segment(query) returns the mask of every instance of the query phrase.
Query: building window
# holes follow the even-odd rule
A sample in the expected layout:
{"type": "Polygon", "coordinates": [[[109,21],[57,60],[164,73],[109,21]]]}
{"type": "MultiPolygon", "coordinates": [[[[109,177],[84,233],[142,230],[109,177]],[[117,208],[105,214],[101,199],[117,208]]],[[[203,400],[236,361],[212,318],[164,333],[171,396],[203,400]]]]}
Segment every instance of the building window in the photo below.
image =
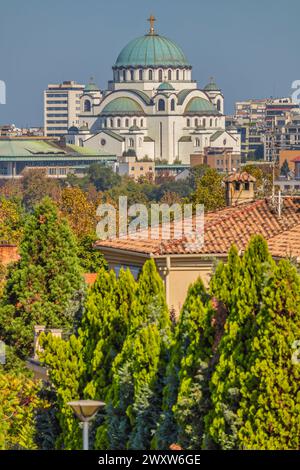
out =
{"type": "Polygon", "coordinates": [[[176,70],[176,79],[178,82],[179,78],[179,70],[176,70]]]}
{"type": "Polygon", "coordinates": [[[137,126],[137,121],[135,118],[133,121],[133,125],[136,126],[137,126]]]}
{"type": "Polygon", "coordinates": [[[245,182],[244,190],[245,189],[247,191],[249,191],[250,187],[249,182],[245,182]]]}
{"type": "Polygon", "coordinates": [[[216,119],[215,119],[215,126],[216,128],[218,124],[218,120],[216,119]]]}
{"type": "Polygon", "coordinates": [[[126,72],[127,71],[123,70],[123,81],[126,81],[126,72]]]}
{"type": "Polygon", "coordinates": [[[206,125],[206,119],[204,117],[203,122],[203,127],[207,126],[206,125]]]}
{"type": "Polygon", "coordinates": [[[240,189],[240,182],[236,181],[235,180],[234,186],[235,184],[235,191],[239,191],[240,189]]]}
{"type": "Polygon", "coordinates": [[[83,147],[83,140],[81,139],[79,139],[79,146],[83,147]]]}
{"type": "Polygon", "coordinates": [[[129,120],[128,117],[125,121],[125,127],[129,127],[129,120]]]}
{"type": "Polygon", "coordinates": [[[114,119],[110,119],[110,127],[114,127],[113,120],[114,119]]]}
{"type": "Polygon", "coordinates": [[[141,120],[140,125],[142,128],[144,126],[144,122],[142,118],[141,120]]]}
{"type": "Polygon", "coordinates": [[[171,111],[175,111],[175,101],[173,98],[171,101],[171,111]]]}
{"type": "Polygon", "coordinates": [[[120,128],[121,126],[121,119],[118,119],[117,122],[117,127],[120,128]]]}
{"type": "Polygon", "coordinates": [[[220,111],[221,109],[221,101],[219,98],[217,101],[217,110],[220,111]]]}
{"type": "Polygon", "coordinates": [[[187,119],[187,127],[190,127],[190,119],[187,119]]]}
{"type": "Polygon", "coordinates": [[[185,70],[183,70],[183,80],[185,80],[185,70]]]}
{"type": "Polygon", "coordinates": [[[149,70],[148,77],[151,82],[153,79],[153,71],[151,70],[149,70]]]}
{"type": "Polygon", "coordinates": [[[132,70],[130,70],[130,77],[131,81],[134,81],[134,71],[132,70]]]}
{"type": "Polygon", "coordinates": [[[101,139],[101,143],[100,141],[101,145],[101,146],[105,146],[106,144],[106,140],[105,139],[101,139]]]}
{"type": "Polygon", "coordinates": [[[84,112],[90,112],[91,110],[91,105],[90,101],[86,99],[84,102],[84,112]]]}
{"type": "Polygon", "coordinates": [[[158,111],[165,111],[165,103],[164,99],[159,99],[158,104],[158,111]]]}
{"type": "Polygon", "coordinates": [[[159,71],[159,81],[162,82],[163,80],[163,73],[161,69],[159,71]]]}
{"type": "Polygon", "coordinates": [[[168,73],[168,80],[171,81],[172,79],[172,72],[169,68],[168,73]]]}
{"type": "Polygon", "coordinates": [[[196,117],[195,122],[195,127],[198,127],[198,120],[196,117]]]}
{"type": "Polygon", "coordinates": [[[134,146],[134,140],[135,139],[131,138],[129,140],[129,145],[132,149],[134,146]]]}
{"type": "Polygon", "coordinates": [[[213,124],[213,120],[211,119],[210,119],[210,126],[211,128],[213,124]]]}
{"type": "Polygon", "coordinates": [[[143,80],[143,71],[141,68],[139,71],[139,80],[143,80]]]}
{"type": "Polygon", "coordinates": [[[107,119],[105,119],[104,122],[104,127],[107,127],[107,119]]]}
{"type": "Polygon", "coordinates": [[[200,139],[198,138],[196,138],[195,143],[196,147],[199,147],[200,145],[200,139]]]}

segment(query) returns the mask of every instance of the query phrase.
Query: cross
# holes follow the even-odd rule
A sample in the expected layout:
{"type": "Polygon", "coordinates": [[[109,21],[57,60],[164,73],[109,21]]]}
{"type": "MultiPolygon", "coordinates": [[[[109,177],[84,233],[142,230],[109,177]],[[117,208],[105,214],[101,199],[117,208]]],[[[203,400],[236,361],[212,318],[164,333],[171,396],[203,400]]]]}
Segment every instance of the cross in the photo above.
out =
{"type": "Polygon", "coordinates": [[[150,34],[154,34],[154,23],[156,20],[156,19],[152,14],[149,19],[147,21],[151,22],[150,23],[150,34]]]}

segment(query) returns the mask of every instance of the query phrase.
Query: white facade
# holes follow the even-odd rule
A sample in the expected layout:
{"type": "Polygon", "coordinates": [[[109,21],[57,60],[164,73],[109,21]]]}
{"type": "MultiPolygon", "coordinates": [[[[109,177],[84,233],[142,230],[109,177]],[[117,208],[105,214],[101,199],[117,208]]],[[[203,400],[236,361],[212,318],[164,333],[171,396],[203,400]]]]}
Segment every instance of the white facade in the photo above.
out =
{"type": "Polygon", "coordinates": [[[92,147],[120,156],[129,149],[134,149],[138,160],[146,157],[158,161],[190,163],[190,155],[204,152],[204,148],[212,146],[231,147],[234,153],[240,154],[240,135],[233,130],[230,139],[221,137],[220,131],[225,132],[224,99],[222,92],[212,80],[204,89],[198,89],[196,82],[192,80],[192,68],[187,62],[181,50],[171,41],[155,33],[152,25],[149,33],[143,37],[132,41],[122,50],[113,68],[113,80],[108,83],[108,89],[102,93],[93,83],[87,86],[81,98],[81,110],[78,127],[72,127],[66,137],[66,142],[92,147]]]}

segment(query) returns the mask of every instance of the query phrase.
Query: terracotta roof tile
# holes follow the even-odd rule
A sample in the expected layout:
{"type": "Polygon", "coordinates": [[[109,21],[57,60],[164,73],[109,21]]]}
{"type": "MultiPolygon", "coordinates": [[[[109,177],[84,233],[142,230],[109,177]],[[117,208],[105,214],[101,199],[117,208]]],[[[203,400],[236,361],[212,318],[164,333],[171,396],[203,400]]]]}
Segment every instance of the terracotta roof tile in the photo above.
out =
{"type": "Polygon", "coordinates": [[[260,234],[266,238],[274,256],[288,256],[292,246],[293,256],[300,256],[300,197],[288,197],[283,199],[283,204],[280,218],[277,211],[272,205],[270,200],[264,199],[212,212],[205,214],[204,245],[199,245],[199,241],[192,236],[168,240],[152,240],[147,238],[147,232],[144,239],[116,239],[96,242],[96,247],[110,248],[155,255],[180,254],[226,254],[234,242],[240,250],[244,250],[251,237],[256,234],[260,234]],[[299,233],[299,241],[296,240],[299,233]]]}

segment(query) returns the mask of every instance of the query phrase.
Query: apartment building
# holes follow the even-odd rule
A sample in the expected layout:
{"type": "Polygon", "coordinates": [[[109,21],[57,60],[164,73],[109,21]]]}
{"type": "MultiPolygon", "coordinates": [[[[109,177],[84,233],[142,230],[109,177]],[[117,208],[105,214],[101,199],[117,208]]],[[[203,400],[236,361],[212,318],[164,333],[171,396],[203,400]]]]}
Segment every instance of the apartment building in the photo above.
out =
{"type": "Polygon", "coordinates": [[[82,94],[85,86],[74,81],[65,81],[60,84],[49,84],[47,90],[44,91],[44,135],[51,137],[59,137],[68,133],[68,128],[79,123],[80,105],[80,97],[82,94]]]}

